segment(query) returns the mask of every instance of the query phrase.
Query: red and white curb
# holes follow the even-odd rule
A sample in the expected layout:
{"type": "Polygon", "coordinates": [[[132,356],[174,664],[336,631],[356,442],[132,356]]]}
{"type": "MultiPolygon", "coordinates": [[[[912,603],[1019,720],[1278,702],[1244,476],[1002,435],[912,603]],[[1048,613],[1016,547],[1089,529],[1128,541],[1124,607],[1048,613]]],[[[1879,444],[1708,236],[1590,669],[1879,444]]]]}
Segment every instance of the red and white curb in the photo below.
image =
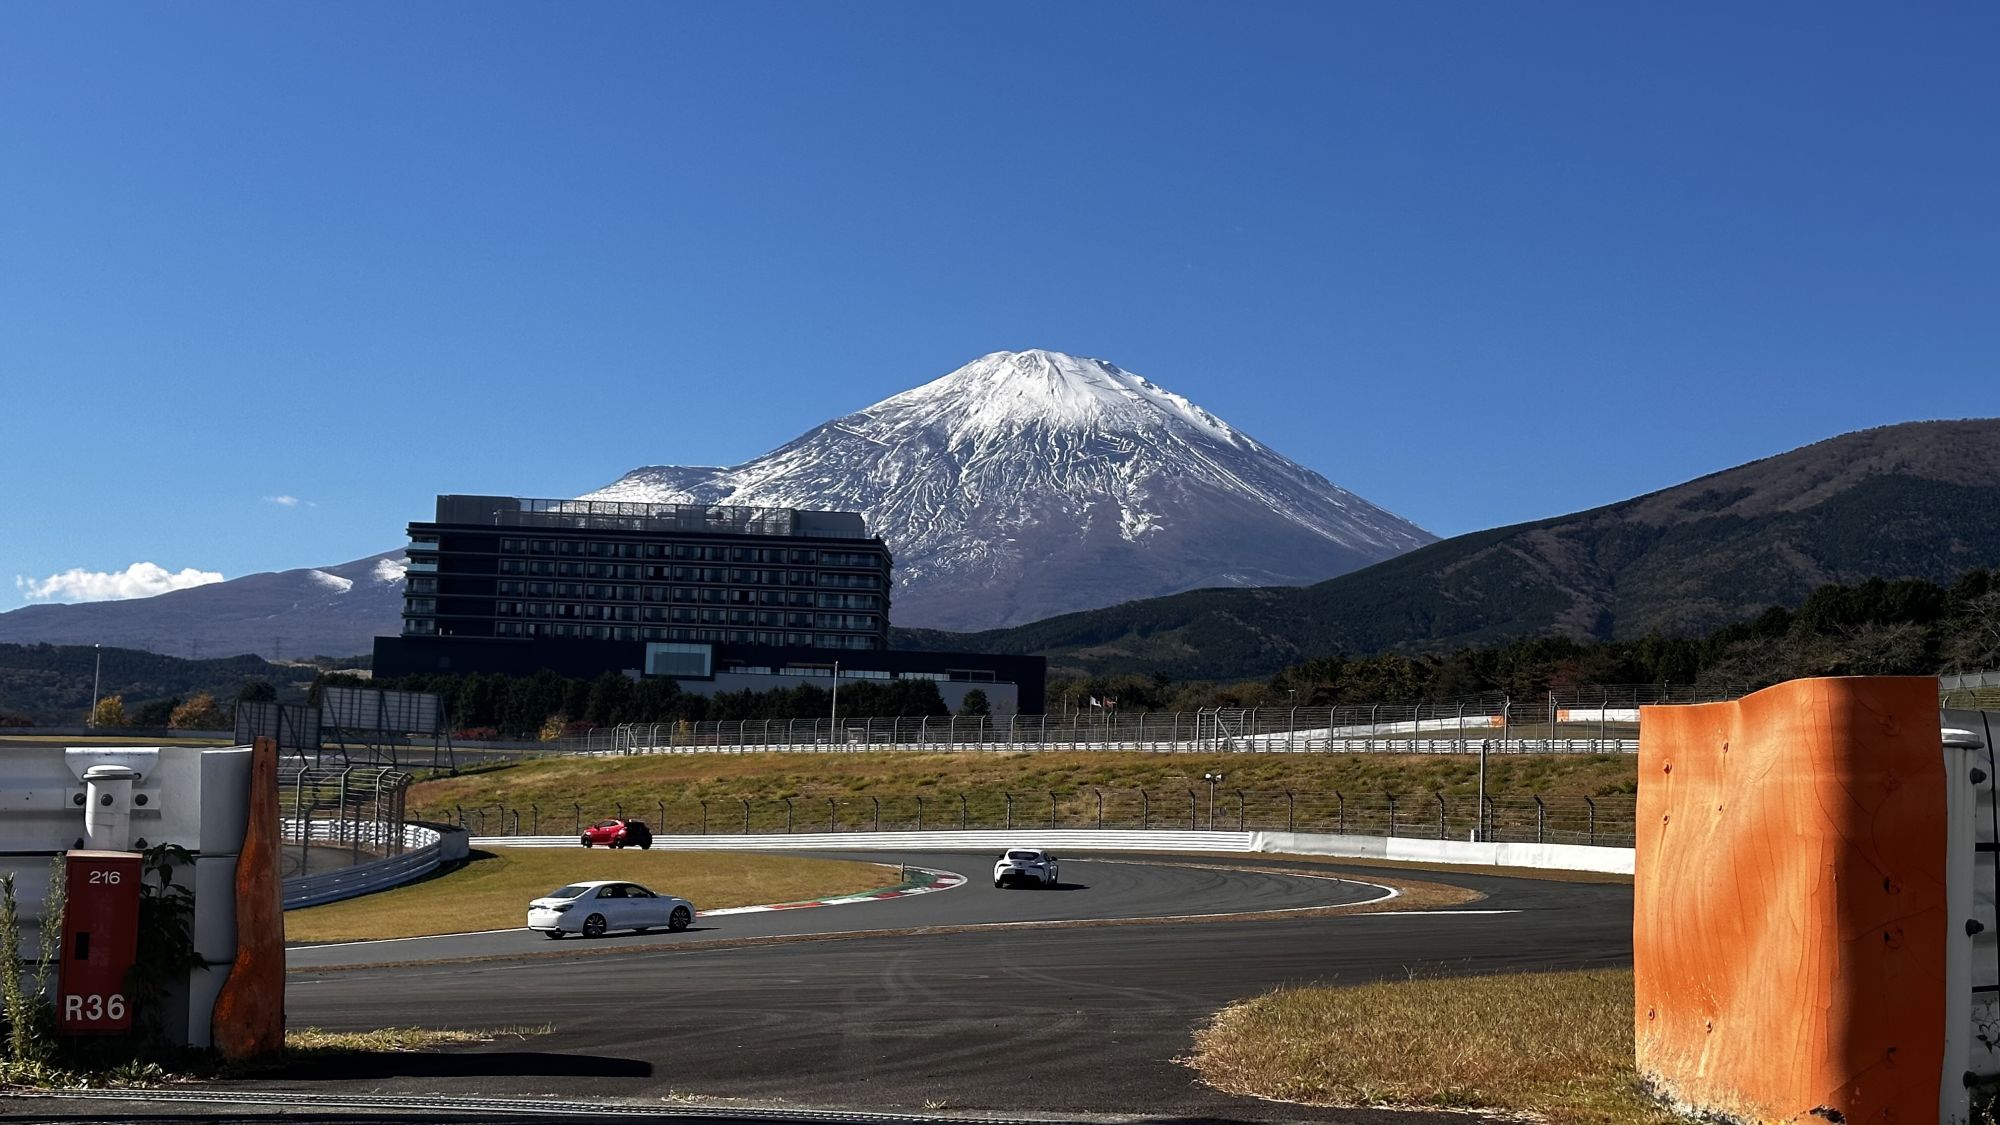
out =
{"type": "Polygon", "coordinates": [[[968,880],[960,873],[912,867],[906,869],[910,874],[927,877],[898,886],[860,894],[776,904],[751,905],[698,912],[698,918],[841,905],[901,898],[953,889],[963,885],[968,880]]]}

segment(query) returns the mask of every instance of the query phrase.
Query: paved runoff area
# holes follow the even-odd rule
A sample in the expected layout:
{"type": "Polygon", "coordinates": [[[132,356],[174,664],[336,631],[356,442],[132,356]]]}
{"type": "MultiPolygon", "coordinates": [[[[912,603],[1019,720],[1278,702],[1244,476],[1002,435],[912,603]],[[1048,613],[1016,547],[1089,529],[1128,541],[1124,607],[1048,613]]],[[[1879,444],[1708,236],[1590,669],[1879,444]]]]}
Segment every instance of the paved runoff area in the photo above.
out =
{"type": "MultiPolygon", "coordinates": [[[[346,1031],[396,1026],[491,1028],[551,1025],[550,1034],[482,1046],[324,1063],[203,1090],[355,1101],[288,1108],[282,1120],[375,1120],[372,1099],[524,1098],[554,1114],[581,1100],[620,1117],[642,1106],[717,1120],[744,1119],[768,1108],[1001,1118],[1408,1122],[1412,1115],[1310,1109],[1215,1093],[1175,1060],[1190,1051],[1192,1031],[1224,1004],[1288,984],[1630,964],[1630,886],[1327,865],[1275,857],[1063,855],[1061,889],[993,889],[990,854],[853,853],[837,855],[966,876],[962,885],[932,893],[827,906],[702,917],[689,932],[549,941],[526,930],[290,948],[289,1023],[346,1031]],[[1387,887],[1403,879],[1457,885],[1485,897],[1438,911],[1400,912],[1387,887]]],[[[0,1112],[166,1121],[279,1114],[272,1106],[177,1106],[170,1090],[155,1103],[0,1101],[0,1112]]],[[[437,1102],[437,1121],[497,1117],[502,1108],[449,1110],[437,1102]]]]}

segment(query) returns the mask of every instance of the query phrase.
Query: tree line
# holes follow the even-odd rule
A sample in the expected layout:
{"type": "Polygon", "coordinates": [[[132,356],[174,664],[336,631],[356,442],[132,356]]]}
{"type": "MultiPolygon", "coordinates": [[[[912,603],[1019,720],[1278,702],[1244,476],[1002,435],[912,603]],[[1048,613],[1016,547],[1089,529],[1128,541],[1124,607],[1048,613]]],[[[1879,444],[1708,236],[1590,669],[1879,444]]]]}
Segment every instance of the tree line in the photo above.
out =
{"type": "Polygon", "coordinates": [[[1375,703],[1444,703],[1484,696],[1539,697],[1588,685],[1621,684],[1677,685],[1705,692],[1746,692],[1800,677],[1840,675],[1928,675],[2000,669],[2000,571],[1972,570],[1947,586],[1920,580],[1871,579],[1852,585],[1830,584],[1818,588],[1796,609],[1773,607],[1752,619],[1697,637],[1646,636],[1628,640],[1594,641],[1542,636],[1498,645],[1470,646],[1442,654],[1331,654],[1288,667],[1266,681],[1174,681],[1163,677],[1129,675],[1052,678],[1048,688],[1051,710],[1088,710],[1090,698],[1115,700],[1117,710],[1189,711],[1212,707],[1361,705],[1375,703]]]}

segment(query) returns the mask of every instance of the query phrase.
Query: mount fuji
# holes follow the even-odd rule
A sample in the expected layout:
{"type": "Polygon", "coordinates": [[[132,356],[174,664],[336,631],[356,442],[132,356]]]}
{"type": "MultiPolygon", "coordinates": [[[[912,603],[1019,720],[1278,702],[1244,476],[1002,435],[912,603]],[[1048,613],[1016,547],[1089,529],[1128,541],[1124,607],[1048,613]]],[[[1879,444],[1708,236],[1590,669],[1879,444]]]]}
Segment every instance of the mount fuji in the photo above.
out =
{"type": "Polygon", "coordinates": [[[1333,577],[1433,542],[1436,537],[1284,457],[1185,398],[1110,363],[1044,350],[991,353],[933,381],[824,424],[763,456],[732,467],[649,466],[635,470],[583,499],[752,505],[859,511],[896,554],[892,619],[900,626],[975,631],[1201,587],[1295,585],[1333,577]]]}

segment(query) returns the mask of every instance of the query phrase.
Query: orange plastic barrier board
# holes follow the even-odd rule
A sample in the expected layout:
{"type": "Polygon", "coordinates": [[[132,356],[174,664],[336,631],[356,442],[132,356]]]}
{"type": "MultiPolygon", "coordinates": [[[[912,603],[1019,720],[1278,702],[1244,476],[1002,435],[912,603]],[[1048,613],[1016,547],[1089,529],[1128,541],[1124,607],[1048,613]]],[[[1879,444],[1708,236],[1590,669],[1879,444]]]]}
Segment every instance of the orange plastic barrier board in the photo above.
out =
{"type": "Polygon", "coordinates": [[[1636,1055],[1639,1072],[1661,1096],[1681,1107],[1746,1121],[1913,1125],[1937,1120],[1945,1028],[1946,916],[1946,794],[1935,678],[1856,677],[1792,681],[1729,703],[1642,709],[1634,925],[1636,1055]]]}

